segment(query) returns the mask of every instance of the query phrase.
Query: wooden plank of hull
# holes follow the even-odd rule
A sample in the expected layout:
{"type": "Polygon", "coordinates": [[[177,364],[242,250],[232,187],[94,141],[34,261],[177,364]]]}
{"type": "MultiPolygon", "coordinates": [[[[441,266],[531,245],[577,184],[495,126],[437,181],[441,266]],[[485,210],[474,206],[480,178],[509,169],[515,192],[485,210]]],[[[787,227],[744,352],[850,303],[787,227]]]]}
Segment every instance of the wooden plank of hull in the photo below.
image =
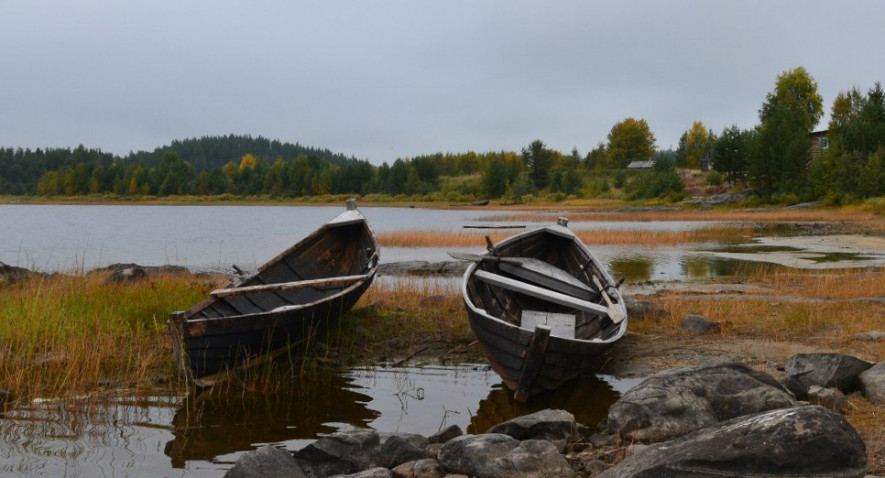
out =
{"type": "Polygon", "coordinates": [[[278,312],[269,312],[251,315],[186,323],[183,344],[186,351],[191,375],[195,379],[216,374],[225,369],[234,367],[245,360],[270,353],[280,349],[287,349],[295,342],[306,340],[324,326],[334,321],[354,304],[372,282],[368,279],[347,294],[340,295],[327,301],[278,312]]]}

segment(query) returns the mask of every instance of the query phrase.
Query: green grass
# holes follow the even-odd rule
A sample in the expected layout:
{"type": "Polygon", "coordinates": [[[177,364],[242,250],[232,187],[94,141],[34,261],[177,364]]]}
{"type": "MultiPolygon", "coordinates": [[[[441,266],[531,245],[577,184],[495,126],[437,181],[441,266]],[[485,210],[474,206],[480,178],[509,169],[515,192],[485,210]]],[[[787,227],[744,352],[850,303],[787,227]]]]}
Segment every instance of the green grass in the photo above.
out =
{"type": "Polygon", "coordinates": [[[171,354],[171,342],[166,327],[166,317],[170,311],[186,308],[202,299],[210,285],[191,276],[159,276],[139,283],[123,285],[104,285],[104,276],[57,276],[38,278],[3,287],[0,292],[0,389],[11,391],[14,397],[25,400],[43,396],[62,397],[91,392],[103,386],[143,387],[160,381],[167,382],[177,376],[171,354]]]}

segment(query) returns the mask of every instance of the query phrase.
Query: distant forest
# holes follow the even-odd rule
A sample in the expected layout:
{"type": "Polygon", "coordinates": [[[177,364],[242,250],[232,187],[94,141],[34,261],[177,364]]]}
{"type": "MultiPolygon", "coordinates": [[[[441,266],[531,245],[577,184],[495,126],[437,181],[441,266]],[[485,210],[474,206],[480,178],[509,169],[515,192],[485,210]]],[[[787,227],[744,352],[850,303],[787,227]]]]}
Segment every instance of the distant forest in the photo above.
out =
{"type": "Polygon", "coordinates": [[[316,148],[245,135],[213,136],[175,141],[151,152],[137,152],[121,157],[86,147],[43,149],[0,148],[0,195],[53,197],[98,195],[107,197],[216,196],[284,198],[341,195],[405,197],[456,202],[501,198],[515,202],[543,198],[550,200],[573,198],[661,199],[675,202],[687,196],[750,187],[766,202],[787,203],[820,199],[834,205],[885,196],[885,92],[879,82],[865,92],[855,88],[840,93],[833,103],[827,130],[814,131],[823,114],[823,102],[813,78],[800,66],[779,75],[773,91],[767,94],[759,112],[759,124],[748,131],[731,125],[717,134],[697,120],[683,133],[676,150],[656,150],[655,137],[644,119],[627,118],[614,125],[605,140],[582,156],[575,147],[569,154],[553,150],[537,139],[518,151],[438,153],[398,159],[382,165],[316,148]]]}

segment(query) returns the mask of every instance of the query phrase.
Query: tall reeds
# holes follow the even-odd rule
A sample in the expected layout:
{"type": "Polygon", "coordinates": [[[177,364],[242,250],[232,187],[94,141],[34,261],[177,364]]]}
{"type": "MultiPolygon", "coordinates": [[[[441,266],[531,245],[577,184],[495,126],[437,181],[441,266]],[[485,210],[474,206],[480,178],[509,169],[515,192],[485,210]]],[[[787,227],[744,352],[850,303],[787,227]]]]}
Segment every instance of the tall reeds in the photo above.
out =
{"type": "Polygon", "coordinates": [[[91,391],[106,386],[138,387],[175,376],[165,318],[170,311],[187,307],[201,299],[209,286],[189,276],[163,275],[132,284],[105,284],[102,275],[74,276],[56,276],[37,278],[4,287],[0,292],[0,387],[21,400],[43,396],[63,397],[91,391]]]}
{"type": "MultiPolygon", "coordinates": [[[[749,240],[756,229],[750,225],[714,225],[706,227],[684,231],[627,230],[619,229],[609,229],[575,230],[578,236],[586,245],[635,245],[646,246],[683,244],[710,241],[731,242],[738,240],[749,240]]],[[[495,243],[514,234],[514,230],[498,231],[491,232],[487,230],[412,230],[387,232],[378,234],[380,244],[385,247],[470,247],[485,248],[484,236],[488,235],[495,243]]]]}

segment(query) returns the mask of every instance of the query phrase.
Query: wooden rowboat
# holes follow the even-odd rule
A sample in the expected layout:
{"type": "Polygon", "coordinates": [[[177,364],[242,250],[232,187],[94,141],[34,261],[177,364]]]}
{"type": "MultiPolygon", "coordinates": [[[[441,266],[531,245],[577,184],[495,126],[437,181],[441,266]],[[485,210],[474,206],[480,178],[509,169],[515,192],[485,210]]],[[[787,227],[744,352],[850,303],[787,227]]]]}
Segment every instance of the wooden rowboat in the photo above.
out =
{"type": "Polygon", "coordinates": [[[290,248],[260,267],[256,273],[233,287],[213,291],[206,300],[185,311],[171,313],[168,323],[177,362],[187,378],[199,387],[208,386],[220,379],[226,371],[253,366],[286,352],[296,345],[303,342],[351,308],[370,285],[377,270],[379,248],[373,231],[353,200],[349,200],[345,211],[290,248]]]}
{"type": "Polygon", "coordinates": [[[463,276],[462,292],[471,327],[492,367],[502,378],[506,386],[514,391],[517,401],[525,401],[531,396],[555,389],[591,368],[597,357],[625,334],[628,322],[625,304],[613,280],[590,251],[567,226],[567,221],[562,217],[557,224],[520,233],[493,245],[489,239],[486,254],[472,256],[452,253],[453,257],[474,260],[463,276]]]}

